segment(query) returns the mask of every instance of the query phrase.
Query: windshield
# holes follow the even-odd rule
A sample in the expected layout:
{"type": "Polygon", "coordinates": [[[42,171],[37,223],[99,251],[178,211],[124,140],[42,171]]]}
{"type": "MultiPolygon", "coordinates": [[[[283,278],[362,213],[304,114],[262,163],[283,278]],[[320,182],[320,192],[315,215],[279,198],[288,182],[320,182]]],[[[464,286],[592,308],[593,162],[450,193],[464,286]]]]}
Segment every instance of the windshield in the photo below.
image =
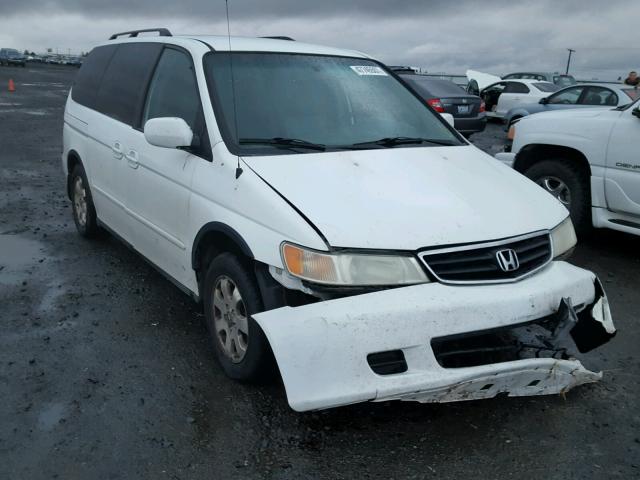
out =
{"type": "Polygon", "coordinates": [[[553,80],[555,84],[561,87],[564,87],[574,85],[577,83],[574,77],[570,75],[561,75],[557,76],[554,76],[553,80]]]}
{"type": "Polygon", "coordinates": [[[632,88],[634,89],[623,89],[624,93],[630,98],[635,101],[636,100],[640,97],[640,91],[636,88],[632,88]]]}
{"type": "Polygon", "coordinates": [[[205,56],[204,63],[209,88],[226,144],[232,152],[243,155],[301,153],[335,149],[391,148],[405,146],[465,145],[440,118],[402,84],[376,63],[367,59],[315,55],[280,53],[244,53],[211,52],[205,56]],[[399,138],[413,142],[395,141],[399,138]]]}

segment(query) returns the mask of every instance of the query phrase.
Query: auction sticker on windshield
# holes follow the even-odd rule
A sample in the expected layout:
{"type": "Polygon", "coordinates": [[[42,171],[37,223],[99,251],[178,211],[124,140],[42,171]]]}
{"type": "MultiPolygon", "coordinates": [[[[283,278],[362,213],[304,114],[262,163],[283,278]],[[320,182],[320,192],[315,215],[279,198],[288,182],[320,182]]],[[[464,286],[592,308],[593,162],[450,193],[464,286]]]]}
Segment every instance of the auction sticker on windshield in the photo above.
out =
{"type": "Polygon", "coordinates": [[[387,76],[387,74],[384,70],[377,66],[350,66],[351,69],[359,75],[363,76],[366,75],[383,76],[387,76]]]}

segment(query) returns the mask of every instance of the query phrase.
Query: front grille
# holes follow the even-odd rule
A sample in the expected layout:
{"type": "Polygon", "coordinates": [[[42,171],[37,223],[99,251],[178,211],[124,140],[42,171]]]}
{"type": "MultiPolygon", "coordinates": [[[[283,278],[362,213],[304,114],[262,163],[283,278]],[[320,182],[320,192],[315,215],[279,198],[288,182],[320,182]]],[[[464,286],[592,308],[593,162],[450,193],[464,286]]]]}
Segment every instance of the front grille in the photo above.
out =
{"type": "MultiPolygon", "coordinates": [[[[545,232],[531,235],[517,237],[500,241],[426,252],[419,255],[429,270],[439,281],[453,283],[507,282],[516,280],[542,267],[551,260],[552,252],[549,234],[545,232]],[[518,267],[513,269],[513,262],[506,262],[507,271],[502,267],[497,252],[513,250],[518,262],[518,267]]],[[[510,253],[506,252],[503,256],[503,266],[505,265],[504,256],[509,260],[513,260],[510,253]]]]}

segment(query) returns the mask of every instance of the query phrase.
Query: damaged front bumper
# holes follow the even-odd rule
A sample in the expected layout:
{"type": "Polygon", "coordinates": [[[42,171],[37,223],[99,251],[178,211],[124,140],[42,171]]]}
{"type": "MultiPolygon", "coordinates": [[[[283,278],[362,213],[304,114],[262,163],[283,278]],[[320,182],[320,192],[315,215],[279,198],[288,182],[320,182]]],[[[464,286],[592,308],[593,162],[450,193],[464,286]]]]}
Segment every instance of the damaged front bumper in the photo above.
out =
{"type": "Polygon", "coordinates": [[[608,341],[615,333],[606,297],[595,274],[563,262],[554,262],[539,273],[516,283],[495,285],[453,286],[436,283],[387,290],[295,307],[285,307],[261,313],[254,316],[266,335],[276,358],[285,386],[290,407],[298,411],[316,410],[365,401],[410,400],[425,402],[446,402],[494,397],[500,393],[516,396],[551,394],[565,392],[577,385],[598,381],[602,375],[588,370],[573,356],[578,352],[584,353],[608,341]]]}

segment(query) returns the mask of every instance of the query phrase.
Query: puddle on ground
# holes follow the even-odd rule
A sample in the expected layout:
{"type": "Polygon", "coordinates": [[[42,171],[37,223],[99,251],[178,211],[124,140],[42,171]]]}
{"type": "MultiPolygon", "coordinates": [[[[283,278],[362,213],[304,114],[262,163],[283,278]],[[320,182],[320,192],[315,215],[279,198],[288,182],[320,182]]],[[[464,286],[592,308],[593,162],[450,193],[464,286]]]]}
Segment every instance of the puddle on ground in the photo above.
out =
{"type": "Polygon", "coordinates": [[[64,404],[60,403],[53,403],[47,405],[40,413],[38,417],[38,427],[42,430],[47,431],[51,430],[64,418],[65,408],[64,404]]]}
{"type": "Polygon", "coordinates": [[[43,257],[43,247],[40,242],[15,235],[4,235],[0,234],[0,284],[11,285],[16,285],[28,278],[27,267],[38,263],[38,260],[43,257]]]}

